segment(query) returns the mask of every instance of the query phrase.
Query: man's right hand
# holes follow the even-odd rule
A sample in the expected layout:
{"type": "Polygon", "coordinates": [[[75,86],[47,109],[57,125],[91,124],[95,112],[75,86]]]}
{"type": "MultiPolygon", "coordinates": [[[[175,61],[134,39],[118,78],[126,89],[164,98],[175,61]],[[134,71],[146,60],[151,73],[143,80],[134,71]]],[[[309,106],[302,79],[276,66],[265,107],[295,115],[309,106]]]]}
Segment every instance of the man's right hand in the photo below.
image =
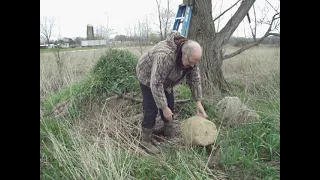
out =
{"type": "Polygon", "coordinates": [[[163,113],[165,118],[168,120],[172,120],[172,116],[173,114],[170,108],[168,107],[167,107],[163,109],[163,113]]]}

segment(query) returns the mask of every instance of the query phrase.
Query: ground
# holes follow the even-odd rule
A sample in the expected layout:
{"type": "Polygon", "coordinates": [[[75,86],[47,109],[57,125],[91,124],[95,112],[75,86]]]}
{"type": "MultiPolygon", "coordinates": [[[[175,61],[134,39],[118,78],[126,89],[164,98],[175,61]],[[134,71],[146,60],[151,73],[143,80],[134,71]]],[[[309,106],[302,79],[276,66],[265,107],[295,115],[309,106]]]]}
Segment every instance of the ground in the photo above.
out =
{"type": "MultiPolygon", "coordinates": [[[[146,155],[136,147],[139,136],[139,123],[141,119],[141,104],[125,99],[114,99],[107,102],[103,100],[99,103],[90,100],[82,111],[88,112],[87,116],[71,120],[61,115],[68,103],[58,99],[66,94],[77,92],[78,88],[68,89],[61,93],[60,89],[71,86],[86,75],[104,52],[104,49],[94,50],[63,52],[63,75],[58,75],[57,60],[54,52],[40,52],[40,99],[41,103],[40,112],[41,156],[40,165],[41,179],[143,179],[153,173],[153,179],[279,179],[280,175],[280,79],[280,48],[259,46],[248,50],[233,58],[224,61],[222,68],[226,78],[237,90],[231,94],[240,98],[244,103],[258,112],[261,117],[261,122],[249,124],[245,123],[230,127],[221,126],[217,144],[206,148],[185,146],[179,138],[173,143],[164,140],[159,142],[163,153],[160,158],[155,159],[148,156],[141,158],[141,154],[146,155]],[[47,115],[45,110],[51,104],[55,106],[53,115],[47,115]],[[50,103],[43,103],[51,96],[50,103]]],[[[181,120],[194,113],[194,105],[187,103],[180,107],[177,114],[182,115],[177,117],[175,123],[175,137],[180,137],[179,126],[181,120]]],[[[215,110],[215,103],[223,96],[215,92],[213,96],[204,98],[205,109],[211,120],[214,120],[215,110]]],[[[190,95],[186,88],[179,88],[179,100],[190,95]]],[[[139,47],[130,48],[137,56],[141,54],[139,47]]],[[[157,127],[161,127],[162,121],[158,118],[157,127]]],[[[235,50],[235,47],[227,47],[228,52],[235,50]]]]}

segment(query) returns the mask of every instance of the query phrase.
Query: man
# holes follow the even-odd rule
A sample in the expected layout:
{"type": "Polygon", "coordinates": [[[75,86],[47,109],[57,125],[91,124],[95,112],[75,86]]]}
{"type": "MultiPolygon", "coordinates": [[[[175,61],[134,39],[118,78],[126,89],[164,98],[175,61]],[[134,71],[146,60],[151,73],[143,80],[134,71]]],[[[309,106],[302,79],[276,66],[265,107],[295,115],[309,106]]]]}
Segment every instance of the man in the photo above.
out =
{"type": "Polygon", "coordinates": [[[157,113],[159,109],[161,118],[164,123],[164,135],[170,138],[172,134],[173,127],[172,124],[174,108],[174,100],[173,87],[185,76],[191,90],[193,98],[196,102],[196,112],[203,117],[207,117],[207,116],[201,103],[202,93],[201,82],[199,68],[196,66],[200,61],[202,54],[202,48],[197,42],[187,39],[180,35],[180,33],[176,31],[172,31],[166,39],[156,44],[151,50],[144,54],[143,54],[138,63],[136,69],[137,77],[139,81],[143,96],[143,111],[142,132],[141,145],[150,153],[157,153],[158,150],[152,143],[151,137],[153,129],[155,125],[157,113]]]}

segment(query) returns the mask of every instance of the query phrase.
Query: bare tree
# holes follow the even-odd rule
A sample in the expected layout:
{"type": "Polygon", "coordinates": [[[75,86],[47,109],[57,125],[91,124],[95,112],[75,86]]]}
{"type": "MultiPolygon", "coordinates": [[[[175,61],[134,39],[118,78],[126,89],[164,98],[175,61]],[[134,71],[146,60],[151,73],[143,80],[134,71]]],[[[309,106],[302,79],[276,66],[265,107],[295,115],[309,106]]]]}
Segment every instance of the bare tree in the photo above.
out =
{"type": "Polygon", "coordinates": [[[100,25],[96,27],[95,30],[95,39],[104,40],[109,40],[111,35],[115,33],[113,29],[105,27],[105,26],[100,25]]]}
{"type": "Polygon", "coordinates": [[[52,35],[53,29],[55,25],[55,19],[51,17],[50,18],[45,16],[46,17],[43,17],[40,21],[40,36],[43,36],[46,40],[47,44],[49,44],[51,35],[52,35]]]}
{"type": "MultiPolygon", "coordinates": [[[[233,33],[247,15],[249,19],[248,13],[250,9],[254,4],[255,0],[242,0],[240,5],[236,11],[229,20],[223,28],[218,32],[216,32],[215,25],[215,20],[219,18],[227,11],[236,5],[234,5],[230,8],[229,8],[219,16],[213,20],[212,13],[212,0],[204,0],[202,1],[184,1],[184,3],[190,3],[193,5],[193,9],[188,38],[195,40],[199,42],[203,48],[203,56],[200,64],[202,80],[202,85],[205,92],[213,88],[218,87],[222,91],[228,90],[230,86],[228,84],[225,79],[221,68],[223,60],[233,57],[250,48],[257,45],[267,37],[271,35],[275,35],[280,36],[280,34],[271,32],[272,30],[278,27],[280,23],[274,25],[275,21],[280,19],[280,11],[277,11],[269,22],[269,28],[261,38],[243,46],[238,50],[230,54],[225,54],[221,51],[226,44],[233,33]]],[[[235,4],[239,3],[241,1],[237,1],[235,4]]]]}
{"type": "Polygon", "coordinates": [[[158,23],[160,36],[161,40],[165,39],[166,36],[170,29],[172,24],[173,24],[173,20],[175,15],[175,13],[171,8],[170,0],[167,0],[167,2],[165,8],[161,6],[161,0],[156,0],[157,8],[158,23]]]}
{"type": "Polygon", "coordinates": [[[132,27],[129,25],[127,25],[127,27],[125,29],[127,39],[125,40],[130,41],[132,40],[133,33],[132,30],[132,27]]]}
{"type": "Polygon", "coordinates": [[[40,45],[43,44],[45,44],[46,39],[41,35],[40,36],[40,45]]]}
{"type": "Polygon", "coordinates": [[[144,25],[139,19],[137,27],[137,31],[136,31],[138,34],[138,39],[139,51],[141,55],[143,54],[143,50],[142,46],[143,42],[142,42],[144,38],[144,33],[143,28],[144,30],[144,25]]]}
{"type": "Polygon", "coordinates": [[[149,34],[150,30],[149,21],[147,15],[145,15],[144,29],[145,37],[146,35],[145,40],[147,44],[149,41],[149,34]]]}
{"type": "Polygon", "coordinates": [[[135,38],[138,42],[138,46],[140,54],[144,53],[143,52],[143,45],[144,45],[148,44],[149,40],[150,28],[149,24],[149,20],[148,19],[146,15],[144,21],[138,20],[138,22],[135,26],[134,30],[134,34],[135,38]]]}
{"type": "Polygon", "coordinates": [[[162,33],[162,29],[161,14],[161,7],[160,6],[161,0],[160,1],[160,2],[157,0],[156,1],[157,5],[158,17],[159,23],[160,33],[160,37],[162,41],[164,38],[162,33]]]}

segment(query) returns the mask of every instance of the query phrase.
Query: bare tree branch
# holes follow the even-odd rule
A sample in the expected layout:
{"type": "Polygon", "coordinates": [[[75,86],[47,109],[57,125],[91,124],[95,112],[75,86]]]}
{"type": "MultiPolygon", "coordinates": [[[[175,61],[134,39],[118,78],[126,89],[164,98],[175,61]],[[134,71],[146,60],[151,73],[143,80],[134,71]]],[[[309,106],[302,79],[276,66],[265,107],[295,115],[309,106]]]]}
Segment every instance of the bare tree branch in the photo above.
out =
{"type": "Polygon", "coordinates": [[[213,21],[215,21],[222,16],[228,11],[234,7],[237,3],[241,1],[242,0],[238,0],[237,2],[223,12],[214,19],[213,21]]]}
{"type": "Polygon", "coordinates": [[[252,36],[255,42],[256,40],[256,31],[257,27],[256,14],[254,4],[253,4],[254,18],[255,25],[254,26],[254,30],[251,26],[251,24],[249,24],[251,30],[252,36]]]}
{"type": "Polygon", "coordinates": [[[256,35],[253,28],[252,29],[251,24],[249,24],[249,25],[253,39],[254,39],[255,42],[256,40],[256,35]]]}
{"type": "Polygon", "coordinates": [[[100,25],[96,27],[95,32],[95,38],[98,39],[108,40],[109,39],[111,35],[115,33],[113,29],[106,27],[102,26],[104,25],[100,25]]]}
{"type": "Polygon", "coordinates": [[[271,3],[267,0],[265,1],[274,9],[276,13],[279,13],[277,9],[274,8],[271,3]]]}
{"type": "Polygon", "coordinates": [[[149,40],[149,33],[150,29],[149,24],[149,20],[147,16],[148,15],[145,15],[145,19],[146,31],[145,30],[146,36],[146,41],[148,44],[149,40]]]}
{"type": "Polygon", "coordinates": [[[132,40],[133,33],[132,35],[132,27],[129,25],[127,25],[126,29],[125,27],[126,37],[127,39],[125,40],[130,41],[132,40]]]}
{"type": "MultiPolygon", "coordinates": [[[[127,95],[115,92],[114,91],[115,95],[116,93],[117,95],[112,96],[106,99],[106,101],[109,101],[115,99],[122,98],[130,100],[134,102],[141,103],[144,101],[142,99],[138,99],[127,95]]],[[[192,100],[190,99],[186,99],[184,100],[175,100],[175,103],[179,104],[184,103],[186,103],[192,100]]]]}
{"type": "Polygon", "coordinates": [[[121,95],[120,93],[119,98],[123,98],[136,102],[141,103],[144,101],[141,99],[133,98],[133,97],[122,94],[121,95]]]}
{"type": "Polygon", "coordinates": [[[136,47],[140,54],[141,55],[143,54],[144,50],[146,47],[142,46],[148,44],[150,36],[149,38],[150,31],[150,26],[149,22],[150,22],[146,14],[145,17],[145,18],[141,20],[140,19],[136,22],[138,23],[134,25],[134,44],[138,43],[138,46],[136,47]]]}
{"type": "Polygon", "coordinates": [[[216,1],[215,6],[214,4],[212,10],[214,11],[219,1],[216,1]]]}
{"type": "Polygon", "coordinates": [[[143,27],[142,28],[143,24],[144,23],[141,23],[140,19],[138,22],[138,38],[139,50],[141,55],[143,54],[142,41],[141,43],[143,36],[143,29],[142,31],[143,27]]]}
{"type": "Polygon", "coordinates": [[[216,34],[215,42],[215,46],[217,47],[221,47],[226,44],[233,33],[244,18],[247,14],[249,10],[252,6],[254,4],[255,0],[245,0],[244,2],[243,0],[240,6],[232,17],[222,29],[219,33],[216,34]]]}
{"type": "Polygon", "coordinates": [[[172,25],[173,24],[175,15],[176,15],[172,8],[171,3],[170,5],[170,0],[167,0],[167,5],[166,14],[165,14],[167,18],[166,20],[167,22],[165,28],[166,32],[165,36],[166,34],[165,38],[167,36],[168,32],[169,32],[172,25]]]}
{"type": "Polygon", "coordinates": [[[271,35],[280,37],[280,33],[270,33],[272,26],[273,22],[277,19],[281,17],[279,16],[280,17],[275,17],[281,13],[276,13],[273,17],[268,29],[263,37],[262,37],[257,41],[247,44],[243,46],[238,50],[234,52],[227,55],[224,55],[222,59],[224,60],[227,59],[231,58],[252,47],[256,46],[261,42],[267,37],[271,35]]]}
{"type": "Polygon", "coordinates": [[[117,95],[113,95],[115,96],[112,96],[106,99],[105,101],[110,101],[116,99],[117,99],[121,96],[117,95]]]}
{"type": "MultiPolygon", "coordinates": [[[[257,27],[257,20],[256,15],[255,6],[253,5],[254,16],[255,20],[254,18],[255,24],[254,34],[256,35],[257,27]]],[[[254,37],[256,38],[256,36],[254,37]]],[[[256,41],[256,39],[254,40],[256,41]]]]}
{"type": "MultiPolygon", "coordinates": [[[[220,21],[223,19],[219,18],[217,25],[217,29],[215,30],[219,31],[220,25],[220,21]]],[[[221,13],[223,3],[223,0],[222,0],[219,10],[220,10],[220,15],[221,13]]],[[[213,22],[214,24],[214,21],[213,22]]]]}
{"type": "Polygon", "coordinates": [[[171,1],[167,0],[167,10],[165,10],[165,12],[166,16],[164,17],[166,17],[164,31],[165,29],[164,36],[167,37],[167,32],[168,28],[166,27],[168,27],[169,17],[169,12],[170,6],[169,2],[171,1]]]}

